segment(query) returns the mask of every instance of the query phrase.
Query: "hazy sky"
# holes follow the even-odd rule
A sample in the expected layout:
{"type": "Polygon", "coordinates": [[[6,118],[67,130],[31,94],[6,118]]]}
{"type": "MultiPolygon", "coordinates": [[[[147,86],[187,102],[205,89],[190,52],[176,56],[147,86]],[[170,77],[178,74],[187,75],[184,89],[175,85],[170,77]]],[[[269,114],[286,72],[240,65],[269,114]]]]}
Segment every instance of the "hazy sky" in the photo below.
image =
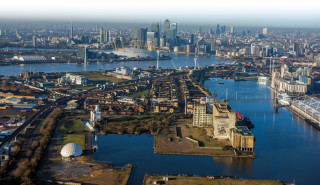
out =
{"type": "Polygon", "coordinates": [[[316,0],[305,0],[301,1],[295,0],[288,1],[288,0],[218,0],[196,0],[192,1],[162,0],[157,1],[147,0],[65,0],[3,0],[0,5],[0,19],[24,19],[41,20],[75,21],[132,22],[143,23],[159,21],[163,21],[167,18],[180,24],[215,24],[217,23],[226,24],[258,26],[303,27],[320,27],[320,2],[316,0]]]}

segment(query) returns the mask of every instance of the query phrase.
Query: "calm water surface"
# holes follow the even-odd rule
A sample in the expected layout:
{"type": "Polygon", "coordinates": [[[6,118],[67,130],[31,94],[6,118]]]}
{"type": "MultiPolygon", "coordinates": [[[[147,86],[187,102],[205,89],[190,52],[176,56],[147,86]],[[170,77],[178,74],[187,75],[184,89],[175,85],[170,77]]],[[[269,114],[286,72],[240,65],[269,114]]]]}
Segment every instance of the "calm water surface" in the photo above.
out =
{"type": "MultiPolygon", "coordinates": [[[[0,75],[8,76],[13,75],[17,75],[25,71],[31,71],[35,72],[40,71],[47,73],[54,72],[70,72],[93,71],[98,71],[99,69],[108,70],[114,69],[114,68],[123,66],[132,67],[130,68],[136,67],[146,69],[150,66],[156,66],[156,61],[133,61],[129,62],[125,62],[103,63],[90,63],[86,65],[82,64],[68,63],[59,64],[55,63],[39,64],[27,64],[23,66],[19,65],[7,66],[0,66],[0,75]]],[[[170,60],[163,61],[159,61],[159,67],[166,68],[174,68],[174,64],[176,68],[188,66],[194,66],[194,55],[170,54],[172,61],[170,60]]],[[[223,62],[231,62],[230,60],[226,60],[212,56],[199,56],[197,62],[199,62],[199,65],[202,66],[216,64],[223,62]]],[[[148,52],[152,57],[157,55],[153,52],[153,53],[148,52]]]]}
{"type": "MultiPolygon", "coordinates": [[[[277,111],[273,109],[271,100],[258,100],[254,101],[229,101],[229,103],[234,110],[250,117],[255,126],[252,132],[256,138],[254,150],[257,158],[253,160],[247,159],[207,157],[199,156],[165,155],[153,155],[153,136],[149,135],[132,136],[128,135],[99,135],[97,142],[99,149],[95,156],[95,160],[112,162],[117,166],[123,166],[129,163],[133,164],[133,170],[129,181],[129,185],[138,185],[142,183],[143,177],[146,173],[155,174],[183,174],[206,175],[229,175],[246,178],[265,179],[278,179],[289,182],[295,181],[300,185],[319,184],[318,181],[317,171],[320,164],[318,157],[320,153],[320,136],[318,131],[300,119],[291,115],[291,112],[283,108],[279,108],[277,111]]],[[[35,64],[22,66],[18,65],[12,66],[0,66],[0,75],[17,75],[24,71],[63,72],[96,71],[100,69],[111,69],[122,66],[147,68],[156,65],[156,61],[138,61],[136,62],[106,63],[90,63],[86,66],[77,64],[35,64]]],[[[226,80],[218,78],[213,78],[203,83],[212,92],[216,91],[218,95],[218,99],[236,100],[237,99],[269,99],[273,97],[265,85],[260,85],[256,82],[246,81],[235,82],[234,80],[226,80]],[[224,84],[217,84],[220,82],[224,82],[224,84]]],[[[189,55],[171,54],[172,59],[176,67],[194,66],[194,55],[189,55]]],[[[220,63],[226,61],[218,58],[202,56],[198,58],[200,66],[220,63]]],[[[174,67],[171,61],[160,61],[159,67],[165,67],[172,68],[174,67]]]]}
{"type": "MultiPolygon", "coordinates": [[[[255,126],[252,132],[256,138],[254,151],[255,151],[257,158],[253,160],[248,159],[226,158],[195,156],[169,155],[157,155],[153,154],[153,136],[147,135],[109,135],[105,136],[101,135],[96,143],[99,145],[99,149],[95,156],[95,160],[112,162],[118,166],[123,166],[128,163],[133,164],[133,170],[129,181],[129,185],[136,185],[142,183],[143,177],[146,173],[153,174],[184,174],[207,175],[229,175],[246,178],[263,179],[279,179],[287,182],[291,182],[295,179],[296,183],[306,185],[318,183],[317,169],[320,165],[318,158],[320,151],[320,136],[318,131],[307,124],[300,119],[292,116],[290,111],[280,107],[276,112],[272,106],[272,101],[268,100],[259,100],[255,101],[230,101],[229,103],[234,110],[250,117],[255,126]]],[[[228,100],[243,99],[259,99],[270,98],[270,92],[265,85],[260,85],[256,82],[246,81],[235,82],[234,80],[225,80],[217,78],[213,78],[205,82],[204,86],[208,87],[211,92],[216,91],[218,95],[218,99],[226,99],[226,91],[228,91],[228,100]],[[218,84],[218,82],[224,82],[224,84],[218,84]]]]}

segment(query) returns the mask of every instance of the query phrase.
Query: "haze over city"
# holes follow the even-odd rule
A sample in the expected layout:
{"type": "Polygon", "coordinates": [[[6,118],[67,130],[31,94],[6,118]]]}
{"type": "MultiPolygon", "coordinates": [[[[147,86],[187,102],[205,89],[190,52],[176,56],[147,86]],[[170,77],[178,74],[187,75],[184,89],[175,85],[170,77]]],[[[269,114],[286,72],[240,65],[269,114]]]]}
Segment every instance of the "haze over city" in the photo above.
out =
{"type": "Polygon", "coordinates": [[[267,1],[236,0],[218,1],[174,1],[170,0],[154,1],[141,0],[129,1],[72,0],[40,1],[5,0],[0,6],[0,184],[17,185],[69,184],[116,185],[152,185],[156,184],[173,185],[181,184],[188,185],[210,184],[233,185],[307,185],[319,183],[318,171],[320,164],[318,157],[320,153],[320,4],[312,0],[296,1],[271,0],[267,1]]]}
{"type": "Polygon", "coordinates": [[[191,1],[173,1],[169,0],[157,1],[137,0],[133,1],[129,0],[119,1],[102,1],[98,0],[86,1],[78,1],[72,0],[68,1],[62,0],[51,1],[31,0],[29,1],[17,0],[11,1],[3,1],[0,7],[0,19],[7,20],[28,20],[43,21],[47,20],[56,21],[65,21],[88,22],[92,21],[101,22],[144,23],[155,21],[163,21],[167,18],[176,21],[183,25],[201,25],[221,23],[229,25],[233,24],[239,26],[263,26],[286,27],[305,27],[320,28],[319,17],[320,17],[319,2],[312,0],[298,1],[279,1],[275,0],[263,1],[255,1],[247,0],[239,1],[235,0],[223,1],[209,1],[205,0],[191,1]]]}

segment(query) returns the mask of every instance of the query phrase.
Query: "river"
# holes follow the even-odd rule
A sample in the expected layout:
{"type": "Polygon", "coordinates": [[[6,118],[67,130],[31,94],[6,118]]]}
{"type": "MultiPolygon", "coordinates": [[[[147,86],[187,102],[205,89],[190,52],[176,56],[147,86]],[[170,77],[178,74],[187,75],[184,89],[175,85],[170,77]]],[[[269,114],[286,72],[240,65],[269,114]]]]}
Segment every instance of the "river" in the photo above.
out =
{"type": "MultiPolygon", "coordinates": [[[[146,69],[151,66],[156,66],[156,61],[132,61],[128,62],[120,62],[106,63],[98,62],[90,63],[90,62],[86,65],[82,64],[70,63],[52,63],[32,64],[18,65],[4,66],[0,66],[0,75],[8,76],[13,75],[18,75],[25,71],[30,71],[34,72],[41,71],[46,73],[57,72],[72,72],[93,71],[97,71],[100,69],[107,70],[111,70],[117,67],[125,66],[132,68],[134,67],[146,69]]],[[[189,66],[192,67],[194,66],[194,55],[174,54],[170,54],[173,60],[163,60],[159,61],[159,67],[166,68],[172,68],[176,67],[176,68],[189,66]]],[[[199,56],[197,61],[201,67],[202,66],[216,64],[227,62],[227,63],[231,63],[232,61],[214,57],[215,56],[199,56]]],[[[143,51],[152,57],[157,55],[153,52],[143,51]]],[[[167,53],[163,53],[167,55],[167,53]]]]}
{"type": "Polygon", "coordinates": [[[236,81],[228,79],[213,78],[204,82],[204,86],[208,87],[211,92],[217,91],[218,99],[226,99],[228,90],[228,100],[243,99],[261,99],[252,101],[229,101],[229,103],[234,110],[250,117],[255,126],[252,132],[256,138],[254,151],[257,157],[256,159],[245,159],[197,156],[171,155],[157,155],[153,154],[153,136],[149,135],[142,135],[138,136],[132,135],[99,135],[97,143],[100,149],[95,154],[95,160],[112,162],[117,166],[123,166],[128,163],[134,164],[131,176],[129,180],[129,185],[137,185],[142,183],[143,177],[146,173],[151,174],[181,174],[204,175],[230,175],[243,178],[264,179],[278,179],[287,182],[294,181],[299,185],[317,184],[318,180],[316,173],[317,169],[320,165],[320,161],[317,158],[320,153],[320,136],[319,131],[307,124],[302,120],[292,115],[291,112],[284,108],[280,108],[275,112],[271,100],[260,100],[263,99],[270,99],[270,92],[266,85],[261,85],[256,82],[248,81],[236,81]]]}

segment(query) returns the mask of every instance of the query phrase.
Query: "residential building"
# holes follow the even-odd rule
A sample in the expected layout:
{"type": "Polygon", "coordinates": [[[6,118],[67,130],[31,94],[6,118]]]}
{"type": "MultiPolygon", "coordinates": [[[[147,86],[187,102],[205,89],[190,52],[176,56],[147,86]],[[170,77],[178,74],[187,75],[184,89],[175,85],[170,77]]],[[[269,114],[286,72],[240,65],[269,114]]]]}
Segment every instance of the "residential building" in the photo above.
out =
{"type": "Polygon", "coordinates": [[[246,126],[238,126],[235,128],[231,129],[231,135],[230,140],[232,147],[242,152],[253,152],[254,142],[254,136],[246,126]]]}
{"type": "Polygon", "coordinates": [[[230,129],[235,128],[236,118],[236,114],[229,106],[227,102],[217,102],[213,103],[213,121],[214,133],[214,137],[220,139],[229,139],[230,137],[230,129]]]}

